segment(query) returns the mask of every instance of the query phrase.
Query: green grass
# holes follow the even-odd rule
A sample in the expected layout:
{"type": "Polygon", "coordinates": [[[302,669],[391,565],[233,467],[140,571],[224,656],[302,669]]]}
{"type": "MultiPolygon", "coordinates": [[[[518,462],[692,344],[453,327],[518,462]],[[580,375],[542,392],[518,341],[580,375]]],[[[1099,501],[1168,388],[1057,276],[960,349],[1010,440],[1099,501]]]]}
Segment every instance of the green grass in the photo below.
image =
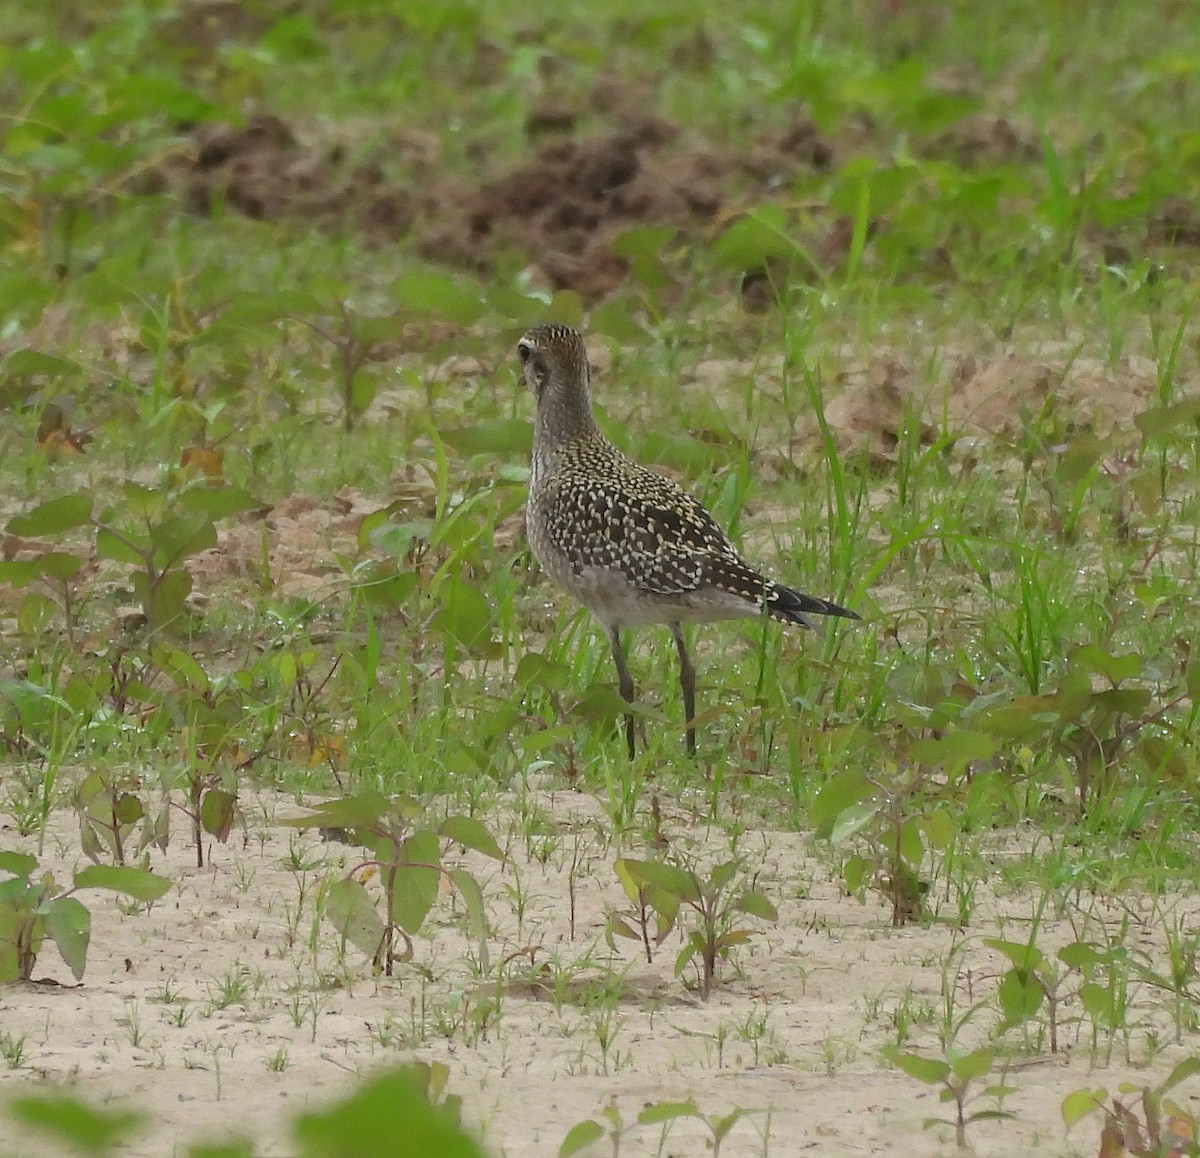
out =
{"type": "Polygon", "coordinates": [[[1171,5],[977,4],[682,6],[467,3],[249,6],[206,27],[173,4],[127,1],[93,27],[62,3],[11,9],[0,18],[0,451],[4,523],[62,495],[86,496],[93,522],[11,538],[0,571],[0,807],[31,833],[72,803],[76,765],[159,769],[160,789],[177,791],[180,752],[208,760],[222,784],[427,796],[475,816],[524,797],[530,778],[595,795],[621,848],[652,832],[650,798],[730,832],[814,829],[832,871],[860,894],[897,869],[885,796],[905,826],[904,863],[932,886],[920,918],[968,913],[977,881],[1016,892],[1164,896],[1195,880],[1197,664],[1191,653],[1198,563],[1196,254],[1200,184],[1200,42],[1171,5]],[[697,630],[701,762],[686,759],[672,646],[664,633],[642,632],[632,659],[647,746],[632,765],[624,758],[606,643],[538,574],[519,527],[531,409],[509,355],[524,325],[551,315],[588,327],[606,366],[594,383],[603,426],[623,449],[680,477],[776,576],[859,609],[868,622],[812,639],[753,622],[697,630]],[[634,231],[622,242],[635,271],[604,303],[550,290],[513,245],[499,244],[483,272],[440,263],[417,240],[460,191],[529,160],[528,115],[549,100],[576,110],[580,138],[612,131],[615,115],[593,106],[597,83],[614,83],[638,109],[676,122],[680,142],[742,157],[805,112],[833,156],[766,187],[733,165],[722,215],[669,241],[634,231]],[[229,202],[196,214],[154,176],[165,156],[195,148],[189,126],[240,121],[248,110],[279,115],[316,157],[343,150],[331,172],[375,164],[384,186],[420,190],[414,230],[381,244],[344,221],[245,217],[229,202]],[[220,480],[254,505],[202,528],[231,533],[210,567],[189,547],[172,564],[191,589],[151,607],[134,562],[110,550],[92,564],[97,525],[154,535],[206,489],[183,455],[220,450],[220,480]],[[53,550],[89,560],[65,585],[20,569],[53,550]],[[774,291],[764,312],[741,309],[742,275],[766,268],[774,291]],[[1017,828],[1037,834],[995,869],[985,834],[1017,828]],[[994,390],[954,409],[989,368],[994,390]]]}

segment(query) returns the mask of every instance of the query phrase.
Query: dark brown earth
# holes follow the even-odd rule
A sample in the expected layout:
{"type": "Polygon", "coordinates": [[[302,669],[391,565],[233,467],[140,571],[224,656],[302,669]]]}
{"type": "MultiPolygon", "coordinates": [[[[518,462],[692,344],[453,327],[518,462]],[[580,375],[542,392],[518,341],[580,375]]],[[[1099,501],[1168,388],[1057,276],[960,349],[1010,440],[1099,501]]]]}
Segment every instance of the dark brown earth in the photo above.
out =
{"type": "Polygon", "coordinates": [[[415,234],[418,251],[429,260],[487,272],[502,253],[525,253],[545,283],[595,298],[614,290],[626,276],[629,261],[613,252],[612,243],[622,232],[640,226],[670,226],[684,236],[700,235],[742,204],[754,204],[804,170],[825,170],[834,163],[835,150],[804,113],[762,134],[747,151],[737,152],[694,137],[659,115],[617,108],[611,128],[576,136],[582,114],[573,105],[551,101],[532,110],[526,128],[532,151],[527,159],[489,173],[477,185],[453,181],[436,175],[435,147],[417,133],[390,143],[389,158],[407,170],[404,181],[388,180],[379,161],[350,161],[345,144],[304,142],[300,132],[273,114],[256,114],[244,126],[202,125],[186,131],[186,145],[160,166],[156,184],[176,192],[190,212],[206,215],[222,207],[262,221],[310,221],[335,230],[353,229],[382,244],[415,234]]]}

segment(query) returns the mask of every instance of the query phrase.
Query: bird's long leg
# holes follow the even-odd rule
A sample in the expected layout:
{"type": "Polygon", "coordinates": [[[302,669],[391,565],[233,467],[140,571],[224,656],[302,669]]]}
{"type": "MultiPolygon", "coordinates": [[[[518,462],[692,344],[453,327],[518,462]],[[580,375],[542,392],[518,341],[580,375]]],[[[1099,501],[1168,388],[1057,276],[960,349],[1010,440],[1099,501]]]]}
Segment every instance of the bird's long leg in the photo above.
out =
{"type": "MultiPolygon", "coordinates": [[[[618,674],[620,694],[625,701],[632,705],[634,698],[634,685],[621,641],[619,627],[608,625],[607,630],[613,657],[618,674]]],[[[634,718],[631,712],[626,717],[626,737],[630,759],[634,759],[636,752],[635,743],[634,718]]]]}
{"type": "Polygon", "coordinates": [[[694,723],[695,713],[695,670],[690,659],[682,627],[679,623],[672,623],[670,627],[676,646],[680,668],[680,683],[683,695],[685,716],[687,721],[686,741],[689,755],[696,756],[696,740],[694,723]]]}

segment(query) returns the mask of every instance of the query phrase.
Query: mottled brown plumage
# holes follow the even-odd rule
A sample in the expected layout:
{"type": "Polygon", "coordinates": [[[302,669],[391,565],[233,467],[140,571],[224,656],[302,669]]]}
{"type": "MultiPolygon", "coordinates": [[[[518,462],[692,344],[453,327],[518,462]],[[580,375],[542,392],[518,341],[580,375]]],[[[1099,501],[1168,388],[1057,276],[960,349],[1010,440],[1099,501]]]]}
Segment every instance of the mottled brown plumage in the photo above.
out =
{"type": "MultiPolygon", "coordinates": [[[[566,325],[539,325],[530,330],[518,343],[524,379],[537,400],[531,481],[526,520],[531,548],[550,578],[591,610],[607,631],[624,699],[633,702],[633,684],[619,634],[625,627],[662,623],[670,628],[676,644],[688,727],[688,751],[694,753],[694,675],[681,624],[763,615],[812,628],[811,614],[858,619],[854,612],[766,579],[748,564],[705,509],[674,482],[633,462],[604,438],[593,417],[590,394],[590,372],[582,337],[566,325]]],[[[633,718],[628,716],[625,729],[631,758],[635,751],[633,718]]]]}

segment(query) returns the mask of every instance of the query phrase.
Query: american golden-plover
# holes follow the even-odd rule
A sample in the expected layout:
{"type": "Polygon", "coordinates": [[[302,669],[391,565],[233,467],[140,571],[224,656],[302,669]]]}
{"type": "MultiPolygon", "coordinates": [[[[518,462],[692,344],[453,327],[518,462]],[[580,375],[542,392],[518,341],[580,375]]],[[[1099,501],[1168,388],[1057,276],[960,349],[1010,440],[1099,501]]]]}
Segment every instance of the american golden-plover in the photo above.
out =
{"type": "MultiPolygon", "coordinates": [[[[591,407],[589,362],[581,334],[563,324],[533,326],[517,343],[525,382],[536,398],[532,468],[526,518],[529,543],[544,572],[559,586],[586,606],[606,629],[625,702],[633,703],[634,688],[621,638],[624,628],[653,624],[668,625],[676,645],[687,726],[687,749],[695,754],[695,676],[682,624],[762,616],[813,628],[811,614],[859,619],[853,611],[769,580],[748,564],[703,506],[672,481],[635,463],[615,448],[597,427],[591,407]]],[[[626,737],[631,759],[635,754],[634,719],[626,715],[626,737]]]]}

